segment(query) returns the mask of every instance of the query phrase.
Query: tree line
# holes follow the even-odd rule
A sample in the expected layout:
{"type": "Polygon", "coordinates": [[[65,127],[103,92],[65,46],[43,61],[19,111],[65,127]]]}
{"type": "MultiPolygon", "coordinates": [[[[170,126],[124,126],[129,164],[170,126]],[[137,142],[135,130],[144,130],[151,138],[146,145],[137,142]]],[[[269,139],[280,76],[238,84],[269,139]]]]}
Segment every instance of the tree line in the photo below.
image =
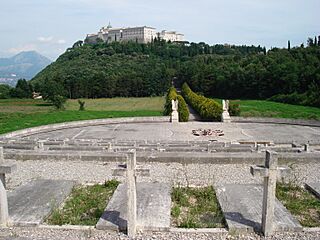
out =
{"type": "Polygon", "coordinates": [[[320,38],[308,38],[306,46],[292,47],[288,41],[288,47],[283,49],[273,48],[267,51],[263,46],[240,46],[216,44],[211,46],[205,43],[172,43],[157,39],[150,43],[144,44],[133,42],[120,43],[116,42],[108,44],[101,42],[97,44],[89,44],[78,42],[71,47],[53,63],[43,70],[31,81],[32,87],[35,91],[47,93],[52,92],[67,98],[75,98],[128,97],[139,97],[164,95],[171,85],[172,79],[180,86],[186,81],[192,90],[205,96],[232,99],[271,99],[279,101],[316,106],[320,106],[319,100],[320,76],[320,38]]]}

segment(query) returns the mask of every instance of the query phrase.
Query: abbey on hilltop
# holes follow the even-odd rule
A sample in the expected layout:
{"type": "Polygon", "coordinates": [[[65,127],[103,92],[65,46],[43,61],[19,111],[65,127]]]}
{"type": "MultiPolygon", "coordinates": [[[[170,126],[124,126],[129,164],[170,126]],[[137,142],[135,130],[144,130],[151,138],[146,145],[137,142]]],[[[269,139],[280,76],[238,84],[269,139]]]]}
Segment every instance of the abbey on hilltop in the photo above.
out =
{"type": "Polygon", "coordinates": [[[85,40],[86,43],[90,43],[92,44],[97,43],[98,39],[102,40],[104,42],[116,42],[133,41],[141,43],[147,43],[152,41],[153,39],[158,38],[173,42],[179,42],[184,41],[184,35],[175,31],[170,31],[162,30],[161,32],[157,32],[155,28],[146,26],[138,27],[117,28],[113,28],[110,24],[106,27],[102,27],[97,34],[88,34],[85,40]]]}

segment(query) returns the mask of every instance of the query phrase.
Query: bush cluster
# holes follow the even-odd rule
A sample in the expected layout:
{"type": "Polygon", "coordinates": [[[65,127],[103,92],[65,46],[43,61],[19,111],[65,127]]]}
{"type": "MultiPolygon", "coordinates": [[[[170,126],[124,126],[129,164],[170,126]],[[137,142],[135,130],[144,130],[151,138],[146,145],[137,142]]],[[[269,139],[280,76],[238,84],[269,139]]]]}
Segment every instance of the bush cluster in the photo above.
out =
{"type": "Polygon", "coordinates": [[[309,86],[307,92],[300,94],[296,92],[289,94],[279,94],[272,97],[267,100],[272,101],[283,103],[308,106],[320,107],[320,87],[316,84],[314,83],[309,86]]]}
{"type": "Polygon", "coordinates": [[[186,103],[184,99],[180,94],[179,96],[175,88],[171,87],[168,91],[166,98],[166,102],[165,104],[164,115],[170,115],[172,111],[172,100],[178,100],[178,107],[179,121],[182,122],[187,122],[189,118],[189,110],[186,103]]]}
{"type": "Polygon", "coordinates": [[[184,83],[182,87],[182,92],[183,96],[186,100],[192,107],[194,110],[198,112],[202,119],[207,120],[212,120],[221,121],[222,107],[220,104],[213,100],[197,94],[192,91],[187,84],[188,83],[184,83]]]}

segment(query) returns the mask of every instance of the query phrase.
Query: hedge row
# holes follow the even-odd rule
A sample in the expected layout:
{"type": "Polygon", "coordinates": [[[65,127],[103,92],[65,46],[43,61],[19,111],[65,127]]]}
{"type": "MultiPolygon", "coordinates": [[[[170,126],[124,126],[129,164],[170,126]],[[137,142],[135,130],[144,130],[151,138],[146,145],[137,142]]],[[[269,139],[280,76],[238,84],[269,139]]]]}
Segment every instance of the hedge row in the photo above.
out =
{"type": "Polygon", "coordinates": [[[212,120],[221,121],[222,107],[220,104],[213,100],[197,94],[193,92],[187,84],[188,83],[184,83],[182,87],[182,94],[186,101],[191,105],[194,110],[198,112],[202,119],[207,120],[212,120]]]}
{"type": "Polygon", "coordinates": [[[184,99],[180,94],[179,96],[175,88],[171,87],[168,91],[166,98],[165,108],[164,111],[164,115],[170,115],[172,111],[172,100],[178,100],[178,105],[179,121],[182,122],[187,122],[189,118],[189,110],[186,103],[184,99]]]}

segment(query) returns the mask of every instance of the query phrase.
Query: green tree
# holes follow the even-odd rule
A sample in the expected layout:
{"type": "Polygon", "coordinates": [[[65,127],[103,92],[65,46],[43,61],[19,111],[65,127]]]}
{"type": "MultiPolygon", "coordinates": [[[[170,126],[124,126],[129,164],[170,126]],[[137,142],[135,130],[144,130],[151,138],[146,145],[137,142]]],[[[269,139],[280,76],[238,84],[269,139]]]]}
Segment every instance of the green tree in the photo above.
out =
{"type": "Polygon", "coordinates": [[[41,92],[43,99],[49,102],[57,109],[62,110],[64,109],[64,105],[66,101],[66,96],[65,98],[66,92],[62,85],[56,82],[50,81],[49,81],[45,83],[47,84],[42,85],[41,92]]]}
{"type": "Polygon", "coordinates": [[[19,79],[17,83],[15,88],[11,90],[10,95],[15,98],[31,98],[32,96],[33,89],[31,84],[24,79],[19,79]]]}
{"type": "Polygon", "coordinates": [[[10,89],[12,89],[9,85],[1,84],[0,85],[0,99],[6,99],[10,98],[10,91],[13,91],[10,89]]]}

